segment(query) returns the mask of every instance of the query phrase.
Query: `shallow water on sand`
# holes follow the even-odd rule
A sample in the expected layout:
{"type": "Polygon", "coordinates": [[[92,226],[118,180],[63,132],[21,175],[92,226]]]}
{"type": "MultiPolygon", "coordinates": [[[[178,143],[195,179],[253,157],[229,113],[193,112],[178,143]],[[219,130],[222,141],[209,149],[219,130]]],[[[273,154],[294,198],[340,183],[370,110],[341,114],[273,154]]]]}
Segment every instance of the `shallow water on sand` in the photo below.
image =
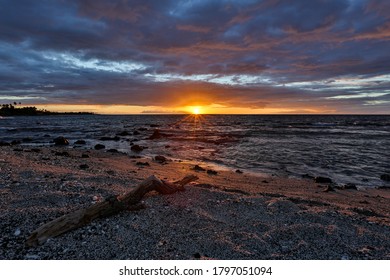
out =
{"type": "Polygon", "coordinates": [[[87,142],[86,147],[93,147],[98,143],[104,144],[107,149],[114,149],[134,155],[130,148],[131,143],[149,147],[140,153],[145,156],[162,155],[176,159],[200,161],[258,173],[273,174],[280,176],[300,177],[305,174],[313,176],[326,176],[341,184],[346,183],[353,183],[359,186],[376,187],[386,183],[380,180],[381,175],[390,171],[390,116],[354,116],[278,115],[131,115],[64,115],[60,116],[10,117],[0,119],[0,141],[10,142],[14,140],[21,140],[23,145],[52,145],[54,137],[63,136],[70,140],[71,144],[80,138],[87,142]],[[156,128],[164,135],[161,139],[149,140],[156,128]],[[120,134],[119,139],[101,140],[102,137],[112,137],[120,134]]]}

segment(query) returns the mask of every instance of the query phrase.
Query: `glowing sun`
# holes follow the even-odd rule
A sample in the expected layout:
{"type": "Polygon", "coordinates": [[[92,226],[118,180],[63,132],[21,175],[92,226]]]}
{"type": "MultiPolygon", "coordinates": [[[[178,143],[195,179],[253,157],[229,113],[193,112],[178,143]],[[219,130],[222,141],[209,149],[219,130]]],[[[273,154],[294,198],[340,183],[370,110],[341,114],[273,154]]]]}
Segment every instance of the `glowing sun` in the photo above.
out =
{"type": "Polygon", "coordinates": [[[192,109],[192,113],[195,115],[197,115],[201,114],[201,108],[199,107],[195,107],[192,109]]]}

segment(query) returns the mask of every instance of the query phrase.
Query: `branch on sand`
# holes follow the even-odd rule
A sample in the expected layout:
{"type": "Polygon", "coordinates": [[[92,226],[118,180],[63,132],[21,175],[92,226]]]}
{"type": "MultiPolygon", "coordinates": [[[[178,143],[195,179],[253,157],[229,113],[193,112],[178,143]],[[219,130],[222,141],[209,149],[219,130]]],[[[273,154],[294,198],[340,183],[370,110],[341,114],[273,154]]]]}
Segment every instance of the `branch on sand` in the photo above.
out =
{"type": "Polygon", "coordinates": [[[179,181],[171,182],[167,182],[152,175],[143,181],[133,189],[124,195],[110,197],[101,202],[95,204],[87,208],[78,210],[55,219],[43,225],[31,233],[26,242],[26,245],[30,247],[42,244],[48,239],[62,234],[69,231],[86,225],[98,218],[102,218],[111,216],[125,210],[136,210],[142,208],[140,202],[144,195],[151,191],[156,191],[162,194],[170,194],[184,190],[184,186],[189,183],[198,179],[198,177],[194,175],[188,175],[179,181]]]}

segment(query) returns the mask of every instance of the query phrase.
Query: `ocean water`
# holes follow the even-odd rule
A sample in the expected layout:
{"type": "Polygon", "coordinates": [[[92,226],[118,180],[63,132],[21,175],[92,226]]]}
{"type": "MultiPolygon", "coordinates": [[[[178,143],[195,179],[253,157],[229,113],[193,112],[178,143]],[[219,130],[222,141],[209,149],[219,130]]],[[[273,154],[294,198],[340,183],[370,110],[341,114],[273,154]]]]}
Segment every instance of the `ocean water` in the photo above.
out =
{"type": "Polygon", "coordinates": [[[243,170],[247,172],[288,177],[301,177],[306,174],[310,176],[324,176],[332,178],[338,184],[352,183],[362,187],[374,187],[386,184],[380,178],[381,174],[390,173],[390,116],[315,115],[143,115],[60,115],[56,116],[10,117],[0,119],[0,141],[23,140],[22,145],[35,146],[52,145],[54,137],[65,136],[72,144],[81,138],[87,142],[86,147],[91,148],[98,143],[104,144],[108,150],[112,148],[131,155],[136,154],[130,150],[130,143],[148,147],[140,155],[151,157],[157,155],[163,155],[170,158],[188,161],[200,161],[217,166],[243,170]],[[124,131],[129,132],[129,136],[119,136],[119,140],[102,141],[101,137],[112,137],[124,131]],[[160,139],[152,140],[148,139],[156,128],[165,136],[160,139]]]}

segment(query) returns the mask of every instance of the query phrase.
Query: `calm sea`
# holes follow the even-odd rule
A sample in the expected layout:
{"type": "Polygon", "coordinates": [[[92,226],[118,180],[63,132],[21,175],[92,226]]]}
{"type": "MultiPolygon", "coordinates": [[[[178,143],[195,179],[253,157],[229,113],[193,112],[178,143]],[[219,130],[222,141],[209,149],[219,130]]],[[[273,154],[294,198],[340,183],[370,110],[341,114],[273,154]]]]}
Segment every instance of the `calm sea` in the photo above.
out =
{"type": "Polygon", "coordinates": [[[22,145],[52,145],[54,137],[63,136],[69,139],[71,144],[80,139],[86,140],[88,149],[99,143],[104,144],[107,149],[116,149],[131,155],[135,154],[130,149],[130,143],[148,147],[140,154],[149,157],[157,155],[188,161],[202,161],[211,164],[250,172],[289,177],[301,177],[305,175],[330,177],[339,184],[353,183],[359,186],[375,187],[386,184],[380,178],[381,174],[390,173],[390,116],[310,115],[206,115],[196,116],[174,115],[64,115],[60,116],[14,117],[0,119],[0,141],[23,140],[22,145]],[[156,128],[165,136],[160,139],[152,140],[148,139],[156,128]],[[100,140],[104,137],[114,137],[119,134],[124,135],[114,140],[100,140]]]}

